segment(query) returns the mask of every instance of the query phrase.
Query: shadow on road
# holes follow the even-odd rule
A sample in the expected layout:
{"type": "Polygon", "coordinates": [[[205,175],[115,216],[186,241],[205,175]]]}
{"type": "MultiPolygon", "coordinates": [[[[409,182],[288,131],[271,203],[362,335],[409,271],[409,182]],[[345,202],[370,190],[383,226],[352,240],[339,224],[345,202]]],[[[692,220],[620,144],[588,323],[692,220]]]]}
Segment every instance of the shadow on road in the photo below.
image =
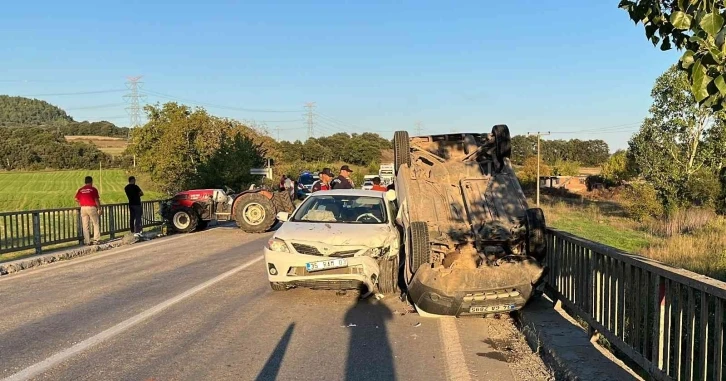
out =
{"type": "Polygon", "coordinates": [[[296,323],[291,323],[281,338],[260,372],[255,380],[260,381],[276,380],[278,374],[286,351],[290,341],[296,323]]]}
{"type": "Polygon", "coordinates": [[[387,306],[373,298],[361,300],[348,310],[345,316],[345,324],[350,330],[350,337],[346,365],[346,380],[375,380],[380,381],[395,380],[395,372],[393,355],[386,328],[386,321],[393,319],[393,313],[387,306]]]}

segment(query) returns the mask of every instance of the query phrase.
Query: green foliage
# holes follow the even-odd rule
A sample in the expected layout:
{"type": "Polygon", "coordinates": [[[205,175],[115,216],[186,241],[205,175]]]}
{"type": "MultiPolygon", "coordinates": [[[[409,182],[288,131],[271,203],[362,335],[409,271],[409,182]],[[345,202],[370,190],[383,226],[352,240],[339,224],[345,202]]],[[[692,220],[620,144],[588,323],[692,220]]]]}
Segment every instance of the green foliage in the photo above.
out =
{"type": "Polygon", "coordinates": [[[695,205],[715,207],[721,190],[719,179],[709,168],[702,168],[692,175],[686,186],[686,190],[688,197],[688,202],[695,205]]]}
{"type": "Polygon", "coordinates": [[[648,218],[658,218],[664,216],[664,209],[658,196],[656,189],[649,183],[636,183],[626,189],[624,193],[624,201],[623,206],[632,219],[639,221],[643,221],[648,218]]]}
{"type": "MultiPolygon", "coordinates": [[[[540,145],[541,155],[544,162],[553,166],[558,161],[565,161],[576,162],[586,166],[598,166],[605,162],[609,156],[609,148],[606,142],[602,140],[581,140],[577,139],[565,140],[549,140],[541,139],[540,145]]],[[[537,154],[536,148],[537,140],[536,136],[531,136],[517,135],[512,138],[512,154],[511,159],[514,164],[522,165],[526,159],[537,154]]]]}
{"type": "Polygon", "coordinates": [[[602,165],[602,175],[613,183],[618,183],[632,179],[635,175],[635,170],[633,162],[630,159],[626,150],[619,150],[612,155],[611,155],[607,162],[602,165]]]}
{"type": "Polygon", "coordinates": [[[337,133],[331,136],[316,138],[310,138],[303,143],[298,140],[294,142],[280,141],[276,148],[280,151],[280,158],[286,163],[291,163],[296,161],[317,162],[344,162],[350,164],[365,166],[380,163],[381,150],[392,148],[391,142],[374,133],[351,134],[343,133],[337,133]]]}
{"type": "MultiPolygon", "coordinates": [[[[525,160],[523,166],[517,173],[520,183],[522,183],[522,186],[527,187],[532,185],[536,185],[537,177],[537,157],[530,157],[525,160]]],[[[540,176],[550,176],[552,172],[550,167],[542,161],[540,159],[540,168],[539,170],[540,176]]]]}
{"type": "Polygon", "coordinates": [[[580,167],[579,163],[575,161],[565,161],[560,159],[556,159],[551,168],[552,175],[557,176],[575,176],[579,175],[580,167]]]}
{"type": "Polygon", "coordinates": [[[39,126],[53,124],[59,122],[73,122],[73,119],[67,115],[65,111],[42,100],[32,99],[21,97],[16,97],[4,95],[0,95],[0,126],[17,126],[21,125],[30,126],[39,126]]]}
{"type": "Polygon", "coordinates": [[[128,152],[137,155],[137,165],[144,171],[150,174],[152,180],[164,191],[170,193],[196,187],[220,187],[224,185],[241,189],[248,183],[259,178],[248,175],[251,168],[262,164],[265,153],[263,138],[247,126],[232,120],[219,118],[210,115],[202,108],[191,109],[186,106],[171,102],[162,105],[150,105],[145,108],[149,121],[142,127],[134,129],[128,152]]]}
{"type": "Polygon", "coordinates": [[[716,111],[723,109],[726,102],[726,82],[723,77],[726,73],[726,32],[723,15],[726,11],[726,6],[723,1],[701,0],[621,0],[618,7],[626,10],[633,21],[644,25],[646,37],[656,46],[660,43],[660,50],[670,50],[674,46],[680,50],[685,50],[679,62],[679,68],[687,72],[687,83],[698,104],[716,111]]]}
{"type": "Polygon", "coordinates": [[[723,160],[716,156],[723,148],[716,147],[724,142],[722,114],[714,114],[709,108],[699,106],[690,90],[686,75],[673,66],[657,79],[652,91],[653,102],[650,111],[639,132],[632,137],[629,143],[629,154],[643,178],[653,184],[664,206],[670,208],[694,202],[701,202],[709,185],[703,181],[705,171],[709,171],[713,177],[716,169],[711,166],[723,160]]]}

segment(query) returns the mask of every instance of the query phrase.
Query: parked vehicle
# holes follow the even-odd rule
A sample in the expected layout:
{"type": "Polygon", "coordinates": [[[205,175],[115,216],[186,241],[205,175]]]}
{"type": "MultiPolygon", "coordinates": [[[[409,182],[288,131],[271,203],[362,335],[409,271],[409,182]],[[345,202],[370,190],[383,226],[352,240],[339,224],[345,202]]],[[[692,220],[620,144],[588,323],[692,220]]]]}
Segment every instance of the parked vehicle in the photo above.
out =
{"type": "Polygon", "coordinates": [[[397,286],[400,237],[394,219],[396,213],[395,192],[384,192],[352,190],[334,190],[312,193],[292,214],[284,212],[278,214],[278,219],[284,222],[269,241],[264,250],[268,278],[273,290],[279,291],[297,287],[343,290],[360,289],[367,293],[377,290],[383,293],[394,293],[397,286]]]}
{"type": "Polygon", "coordinates": [[[380,165],[378,177],[381,179],[381,184],[386,186],[392,184],[395,179],[395,166],[394,162],[389,164],[382,164],[380,165]]]}
{"type": "Polygon", "coordinates": [[[373,183],[371,180],[364,180],[364,182],[361,188],[363,190],[372,190],[374,184],[373,183]]]}
{"type": "Polygon", "coordinates": [[[319,179],[317,173],[313,173],[308,171],[303,171],[305,172],[302,172],[298,179],[298,183],[302,185],[303,187],[309,191],[311,191],[314,183],[316,181],[319,179]]]}
{"type": "Polygon", "coordinates": [[[186,233],[206,228],[210,221],[236,221],[238,226],[244,231],[250,233],[259,233],[267,231],[276,223],[276,214],[280,212],[291,212],[294,208],[290,195],[285,191],[274,192],[266,189],[254,187],[237,194],[220,189],[198,189],[179,192],[172,199],[161,206],[161,215],[175,232],[186,233]]]}
{"type": "Polygon", "coordinates": [[[489,134],[455,134],[409,137],[406,131],[396,131],[394,138],[394,153],[397,172],[395,185],[400,209],[398,221],[403,230],[405,246],[402,270],[409,297],[421,314],[443,315],[487,314],[513,311],[523,307],[544,275],[544,269],[541,263],[546,253],[544,216],[541,209],[530,209],[510,162],[511,147],[509,130],[506,125],[496,125],[489,134]]]}

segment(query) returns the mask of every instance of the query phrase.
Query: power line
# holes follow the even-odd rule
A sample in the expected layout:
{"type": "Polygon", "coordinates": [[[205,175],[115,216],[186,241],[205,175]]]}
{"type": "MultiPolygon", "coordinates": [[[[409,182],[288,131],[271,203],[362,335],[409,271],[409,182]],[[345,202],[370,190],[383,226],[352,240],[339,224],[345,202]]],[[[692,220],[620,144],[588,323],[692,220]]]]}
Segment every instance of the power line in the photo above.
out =
{"type": "Polygon", "coordinates": [[[314,115],[313,111],[315,107],[315,102],[309,102],[305,104],[305,108],[307,109],[307,133],[308,139],[309,139],[314,136],[314,118],[313,120],[314,115]]]}
{"type": "Polygon", "coordinates": [[[186,98],[183,98],[171,95],[149,90],[144,90],[143,93],[149,95],[171,100],[175,100],[185,102],[193,103],[193,104],[205,106],[213,108],[224,109],[236,111],[253,112],[276,113],[298,113],[298,110],[282,110],[260,109],[252,109],[237,107],[222,105],[215,104],[206,102],[202,102],[186,98]]]}
{"type": "Polygon", "coordinates": [[[82,95],[95,94],[123,92],[127,89],[111,89],[113,90],[108,90],[86,91],[77,92],[57,93],[33,94],[19,95],[25,97],[32,97],[55,96],[59,96],[82,95]]]}
{"type": "Polygon", "coordinates": [[[122,106],[126,104],[124,103],[114,103],[112,104],[107,104],[91,106],[80,107],[64,108],[64,110],[68,111],[77,110],[98,109],[108,108],[122,106]]]}

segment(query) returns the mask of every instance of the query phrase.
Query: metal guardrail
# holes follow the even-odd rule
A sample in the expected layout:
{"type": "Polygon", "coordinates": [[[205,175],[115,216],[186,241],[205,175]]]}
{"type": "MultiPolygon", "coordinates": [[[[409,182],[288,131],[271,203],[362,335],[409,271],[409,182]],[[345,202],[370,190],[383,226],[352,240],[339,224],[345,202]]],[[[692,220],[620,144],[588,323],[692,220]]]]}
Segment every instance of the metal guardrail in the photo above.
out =
{"type": "Polygon", "coordinates": [[[614,347],[658,380],[724,380],[724,304],[726,300],[726,283],[682,269],[676,269],[654,261],[552,229],[547,230],[548,257],[546,261],[550,271],[546,277],[547,291],[556,301],[587,322],[593,335],[600,334],[614,347]]]}
{"type": "MultiPolygon", "coordinates": [[[[52,245],[77,241],[82,244],[83,239],[80,208],[71,208],[49,209],[0,213],[0,254],[34,249],[37,254],[41,253],[43,248],[52,245]]],[[[103,212],[100,218],[101,234],[115,238],[116,233],[130,231],[130,213],[126,203],[102,205],[103,212]]],[[[159,212],[161,200],[142,201],[143,215],[142,223],[144,227],[159,225],[162,221],[159,212]]]]}

